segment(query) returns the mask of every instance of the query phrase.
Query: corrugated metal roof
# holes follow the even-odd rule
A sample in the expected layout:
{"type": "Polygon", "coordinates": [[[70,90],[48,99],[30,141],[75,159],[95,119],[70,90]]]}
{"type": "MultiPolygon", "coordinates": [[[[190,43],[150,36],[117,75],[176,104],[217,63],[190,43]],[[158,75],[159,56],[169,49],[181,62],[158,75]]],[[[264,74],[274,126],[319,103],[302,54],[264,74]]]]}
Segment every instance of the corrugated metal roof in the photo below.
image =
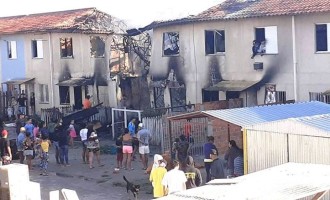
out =
{"type": "Polygon", "coordinates": [[[231,109],[219,110],[215,110],[201,111],[205,114],[237,125],[242,127],[261,123],[268,122],[285,119],[292,118],[304,117],[309,116],[326,114],[330,114],[330,105],[322,102],[313,101],[311,102],[304,102],[289,104],[265,105],[266,106],[248,107],[231,109]]]}
{"type": "Polygon", "coordinates": [[[299,118],[291,119],[292,120],[305,124],[305,125],[320,129],[324,131],[326,131],[330,132],[330,114],[323,114],[325,115],[320,115],[308,117],[299,118]]]}
{"type": "Polygon", "coordinates": [[[324,191],[330,190],[330,165],[311,164],[293,163],[287,163],[282,165],[270,168],[243,176],[235,178],[238,182],[237,184],[212,184],[196,188],[173,194],[163,198],[159,198],[162,200],[172,199],[179,200],[188,199],[211,200],[225,199],[246,200],[246,199],[277,200],[299,199],[305,197],[311,196],[324,191]]]}

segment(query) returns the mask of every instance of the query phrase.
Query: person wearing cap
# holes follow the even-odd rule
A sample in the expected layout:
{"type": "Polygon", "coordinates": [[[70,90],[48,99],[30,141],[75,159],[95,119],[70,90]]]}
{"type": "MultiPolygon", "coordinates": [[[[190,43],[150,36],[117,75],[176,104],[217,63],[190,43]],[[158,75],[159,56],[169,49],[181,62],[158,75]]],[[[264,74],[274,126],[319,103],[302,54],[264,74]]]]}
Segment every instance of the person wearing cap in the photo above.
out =
{"type": "Polygon", "coordinates": [[[0,128],[1,136],[2,136],[0,140],[0,147],[2,163],[3,165],[10,164],[12,159],[12,154],[9,142],[7,138],[8,134],[7,130],[5,130],[1,122],[0,128]]]}
{"type": "Polygon", "coordinates": [[[153,189],[153,194],[154,198],[157,198],[165,196],[165,188],[162,184],[162,182],[163,178],[167,171],[165,167],[166,165],[164,162],[163,158],[161,155],[157,154],[155,154],[154,158],[154,162],[152,171],[151,171],[149,179],[152,183],[153,189]]]}
{"type": "Polygon", "coordinates": [[[217,150],[216,146],[214,144],[214,137],[212,136],[207,136],[208,142],[204,144],[204,162],[206,173],[206,182],[209,182],[211,180],[210,171],[211,165],[213,160],[210,157],[211,154],[213,149],[217,150]]]}
{"type": "Polygon", "coordinates": [[[212,162],[211,166],[210,171],[211,178],[217,179],[221,179],[225,178],[225,161],[221,158],[218,157],[218,151],[214,149],[213,149],[211,154],[210,155],[211,160],[212,158],[212,162]]]}
{"type": "Polygon", "coordinates": [[[18,154],[19,155],[20,163],[23,164],[24,162],[24,141],[26,136],[25,135],[26,129],[23,127],[20,128],[20,133],[18,134],[16,142],[18,154]]]}
{"type": "Polygon", "coordinates": [[[151,140],[151,134],[149,130],[143,127],[145,126],[141,123],[140,122],[138,126],[140,129],[137,134],[137,136],[139,143],[139,152],[141,156],[142,160],[143,168],[143,170],[146,170],[148,166],[148,155],[150,152],[149,147],[149,143],[151,140]]]}

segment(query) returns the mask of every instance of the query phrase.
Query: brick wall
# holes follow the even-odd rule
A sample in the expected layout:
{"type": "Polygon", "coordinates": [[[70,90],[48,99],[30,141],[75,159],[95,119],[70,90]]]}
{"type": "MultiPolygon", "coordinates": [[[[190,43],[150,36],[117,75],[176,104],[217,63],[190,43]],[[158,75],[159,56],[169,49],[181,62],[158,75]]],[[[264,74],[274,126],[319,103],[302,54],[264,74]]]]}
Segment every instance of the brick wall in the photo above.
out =
{"type": "Polygon", "coordinates": [[[195,104],[195,106],[194,111],[209,110],[217,110],[221,109],[236,108],[243,107],[243,100],[240,98],[236,99],[224,100],[219,101],[209,102],[205,102],[201,104],[195,104]]]}
{"type": "Polygon", "coordinates": [[[215,139],[215,144],[219,151],[219,155],[224,155],[226,151],[228,148],[228,141],[231,140],[235,140],[237,144],[238,147],[241,148],[243,147],[243,140],[241,128],[240,126],[215,118],[210,118],[210,121],[212,121],[213,133],[213,135],[215,139]],[[228,131],[229,130],[230,135],[229,133],[229,139],[228,136],[228,131]],[[228,125],[229,125],[229,129],[228,129],[228,125]]]}

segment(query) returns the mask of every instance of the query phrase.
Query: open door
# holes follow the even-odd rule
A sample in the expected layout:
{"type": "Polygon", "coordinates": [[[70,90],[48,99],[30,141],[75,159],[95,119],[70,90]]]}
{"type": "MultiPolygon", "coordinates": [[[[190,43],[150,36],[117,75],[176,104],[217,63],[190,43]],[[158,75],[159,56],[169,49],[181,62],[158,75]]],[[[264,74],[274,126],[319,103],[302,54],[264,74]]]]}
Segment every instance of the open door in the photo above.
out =
{"type": "Polygon", "coordinates": [[[81,108],[82,110],[82,88],[81,86],[78,86],[74,87],[74,109],[80,110],[81,108]]]}

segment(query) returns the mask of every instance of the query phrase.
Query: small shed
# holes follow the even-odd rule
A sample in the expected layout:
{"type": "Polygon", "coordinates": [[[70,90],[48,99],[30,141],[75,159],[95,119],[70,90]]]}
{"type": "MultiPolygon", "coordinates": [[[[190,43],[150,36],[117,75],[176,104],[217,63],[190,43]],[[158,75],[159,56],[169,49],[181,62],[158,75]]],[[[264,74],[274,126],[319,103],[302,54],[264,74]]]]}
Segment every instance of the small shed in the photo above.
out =
{"type": "Polygon", "coordinates": [[[287,163],[281,165],[232,179],[216,179],[203,186],[172,194],[162,198],[158,198],[161,200],[168,200],[172,199],[179,200],[200,199],[211,200],[245,200],[249,199],[258,200],[270,200],[307,199],[318,200],[322,198],[325,199],[330,199],[324,195],[329,194],[330,186],[330,165],[329,165],[294,163],[287,163]]]}
{"type": "MultiPolygon", "coordinates": [[[[233,109],[213,110],[201,111],[182,114],[169,117],[168,116],[170,129],[171,131],[171,124],[179,120],[185,120],[195,118],[208,118],[208,129],[205,135],[213,135],[215,139],[215,144],[222,155],[225,153],[228,148],[228,140],[235,140],[238,146],[244,150],[245,172],[247,174],[247,159],[253,158],[254,155],[247,155],[247,145],[243,145],[247,140],[246,134],[243,130],[243,127],[269,122],[291,118],[296,118],[303,117],[326,114],[330,114],[330,105],[322,102],[313,101],[311,102],[303,102],[287,104],[266,105],[262,106],[238,108],[233,109]]],[[[256,153],[262,153],[262,149],[256,149],[256,153]]],[[[170,139],[173,140],[170,130],[170,139]]]]}
{"type": "Polygon", "coordinates": [[[287,119],[247,126],[243,127],[243,131],[246,135],[246,142],[247,172],[249,173],[261,170],[266,168],[275,166],[283,163],[290,162],[324,164],[330,165],[330,114],[326,114],[322,115],[317,115],[308,117],[294,118],[287,119]]]}

